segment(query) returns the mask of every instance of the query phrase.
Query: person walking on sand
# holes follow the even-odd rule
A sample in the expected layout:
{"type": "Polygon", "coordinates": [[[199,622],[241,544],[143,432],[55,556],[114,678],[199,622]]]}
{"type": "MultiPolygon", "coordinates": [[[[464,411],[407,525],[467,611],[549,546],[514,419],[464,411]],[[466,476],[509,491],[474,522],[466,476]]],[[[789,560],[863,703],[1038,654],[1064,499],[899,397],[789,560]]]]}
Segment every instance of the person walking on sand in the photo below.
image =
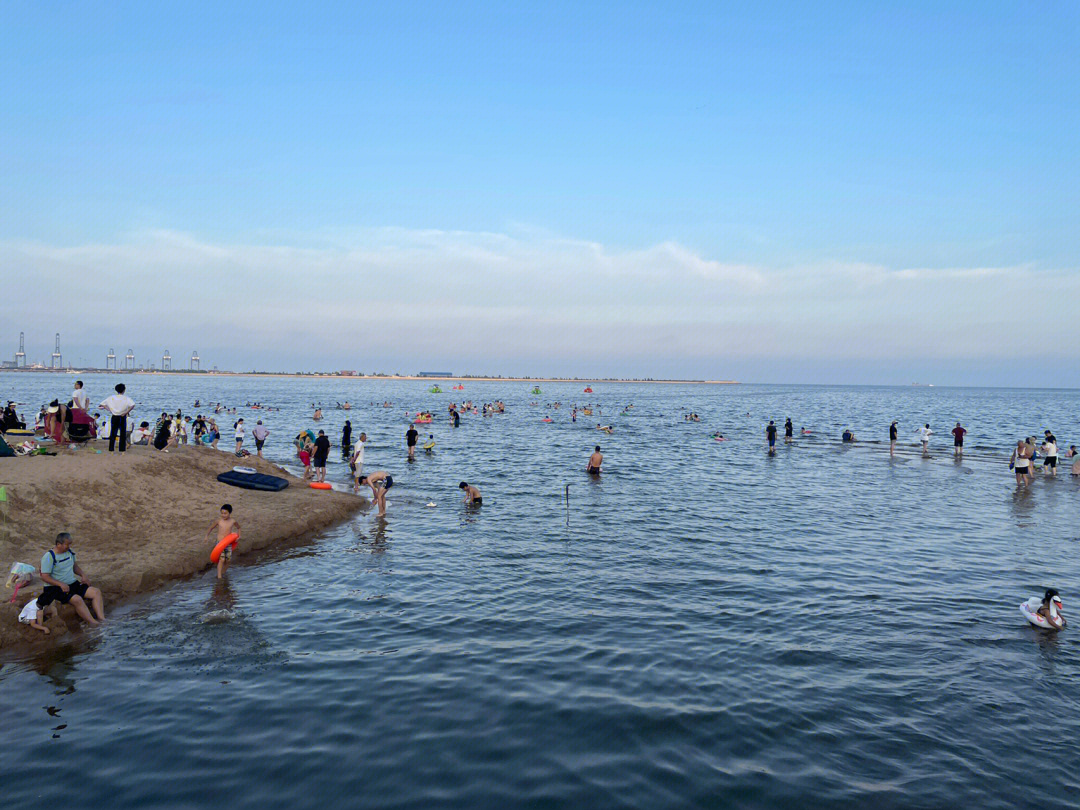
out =
{"type": "Polygon", "coordinates": [[[1022,439],[1017,441],[1017,445],[1010,457],[1009,467],[1014,471],[1016,478],[1016,482],[1018,486],[1024,486],[1028,483],[1030,463],[1030,458],[1025,441],[1022,439]]]}
{"type": "Polygon", "coordinates": [[[263,449],[266,438],[268,437],[269,431],[263,424],[262,420],[258,420],[256,426],[252,429],[252,434],[255,441],[258,457],[263,459],[263,449]]]}
{"type": "Polygon", "coordinates": [[[241,530],[240,525],[232,516],[232,506],[226,503],[220,508],[218,517],[210,526],[205,537],[205,541],[209,541],[212,533],[217,529],[217,539],[213,542],[215,546],[231,534],[237,534],[236,542],[226,546],[219,557],[217,564],[217,578],[222,579],[232,557],[233,551],[237,544],[241,530]]]}
{"type": "Polygon", "coordinates": [[[135,407],[134,401],[125,394],[126,386],[121,383],[115,386],[115,393],[104,400],[99,406],[110,413],[109,452],[114,452],[117,437],[119,437],[119,452],[125,452],[127,444],[127,416],[135,407]]]}
{"type": "Polygon", "coordinates": [[[326,465],[330,449],[330,441],[323,430],[319,430],[314,445],[315,446],[313,465],[315,469],[315,482],[325,482],[326,472],[326,465]]]}
{"type": "Polygon", "coordinates": [[[105,619],[102,593],[97,587],[91,587],[89,580],[77,563],[75,553],[71,550],[72,538],[68,532],[61,532],[56,537],[53,549],[48,551],[43,555],[39,570],[39,576],[46,585],[38,602],[43,608],[54,601],[71,605],[79,616],[90,625],[96,625],[105,619]],[[86,604],[88,600],[94,615],[86,604]]]}
{"type": "Polygon", "coordinates": [[[383,517],[386,513],[386,492],[392,487],[394,482],[392,477],[385,471],[379,470],[366,475],[361,476],[358,480],[358,484],[366,484],[371,488],[374,502],[379,508],[378,515],[383,517]]]}
{"type": "Polygon", "coordinates": [[[962,427],[960,422],[957,422],[956,425],[951,432],[954,438],[954,456],[958,458],[962,457],[963,449],[964,437],[967,431],[962,427]]]}
{"type": "Polygon", "coordinates": [[[890,425],[889,430],[890,457],[894,457],[897,438],[898,426],[898,422],[894,420],[890,425]]]}
{"type": "Polygon", "coordinates": [[[923,428],[919,429],[918,433],[920,437],[920,441],[922,446],[922,451],[924,456],[928,456],[929,452],[928,445],[930,437],[933,433],[928,423],[926,423],[923,428]]]}
{"type": "Polygon", "coordinates": [[[415,448],[418,437],[418,433],[414,426],[410,424],[409,428],[406,433],[407,451],[407,456],[410,460],[414,459],[415,448]]]}
{"type": "Polygon", "coordinates": [[[594,448],[594,452],[590,455],[587,465],[586,472],[592,475],[599,475],[601,472],[601,468],[604,458],[602,454],[600,445],[596,445],[594,448]]]}
{"type": "Polygon", "coordinates": [[[242,446],[244,439],[245,431],[243,418],[239,418],[234,424],[235,454],[238,457],[242,455],[242,446]]]}

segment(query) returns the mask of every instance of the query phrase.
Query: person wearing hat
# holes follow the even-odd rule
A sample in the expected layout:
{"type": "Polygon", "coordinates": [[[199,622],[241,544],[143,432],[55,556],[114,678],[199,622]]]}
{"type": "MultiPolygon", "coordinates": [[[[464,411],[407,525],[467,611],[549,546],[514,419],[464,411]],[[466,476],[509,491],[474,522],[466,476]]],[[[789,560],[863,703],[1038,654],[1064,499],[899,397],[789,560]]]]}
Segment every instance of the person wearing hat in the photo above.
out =
{"type": "Polygon", "coordinates": [[[47,408],[44,423],[44,430],[46,435],[51,438],[59,445],[66,444],[66,439],[64,433],[66,424],[70,419],[68,408],[54,399],[47,408]]]}
{"type": "Polygon", "coordinates": [[[127,443],[127,416],[135,407],[134,401],[125,394],[126,386],[121,383],[115,386],[115,393],[104,400],[99,406],[110,412],[109,451],[114,452],[117,435],[120,443],[119,452],[125,452],[127,443]]]}

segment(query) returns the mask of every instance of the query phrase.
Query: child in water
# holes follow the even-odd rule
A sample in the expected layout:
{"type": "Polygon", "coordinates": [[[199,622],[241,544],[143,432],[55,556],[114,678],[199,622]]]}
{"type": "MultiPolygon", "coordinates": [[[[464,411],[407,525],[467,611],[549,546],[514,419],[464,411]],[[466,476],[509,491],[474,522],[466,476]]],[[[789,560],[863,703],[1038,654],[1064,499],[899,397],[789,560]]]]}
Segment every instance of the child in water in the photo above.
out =
{"type": "MultiPolygon", "coordinates": [[[[219,511],[219,516],[211,525],[206,534],[206,541],[217,528],[217,538],[214,542],[215,546],[227,536],[236,533],[238,543],[240,531],[240,524],[232,516],[232,508],[230,504],[223,504],[219,511]]],[[[236,542],[225,547],[218,559],[217,566],[217,578],[221,579],[231,559],[236,542]]]]}
{"type": "Polygon", "coordinates": [[[1041,605],[1036,612],[1039,615],[1044,617],[1051,626],[1060,629],[1065,627],[1067,623],[1062,613],[1062,601],[1057,590],[1052,587],[1045,592],[1041,605]]]}

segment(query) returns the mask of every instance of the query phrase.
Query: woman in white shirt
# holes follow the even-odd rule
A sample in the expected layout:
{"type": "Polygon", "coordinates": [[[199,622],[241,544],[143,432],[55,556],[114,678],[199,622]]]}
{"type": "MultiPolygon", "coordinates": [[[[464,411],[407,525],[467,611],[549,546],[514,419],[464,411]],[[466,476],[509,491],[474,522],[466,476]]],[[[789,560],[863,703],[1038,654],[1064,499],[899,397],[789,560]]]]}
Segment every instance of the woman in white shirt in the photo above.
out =
{"type": "Polygon", "coordinates": [[[237,456],[241,456],[245,430],[244,427],[243,420],[241,417],[234,425],[236,446],[235,453],[237,456]]]}
{"type": "Polygon", "coordinates": [[[1026,444],[1022,439],[1017,441],[1017,445],[1010,458],[1010,467],[1015,471],[1017,486],[1023,486],[1027,484],[1030,473],[1030,457],[1028,453],[1026,444]]]}

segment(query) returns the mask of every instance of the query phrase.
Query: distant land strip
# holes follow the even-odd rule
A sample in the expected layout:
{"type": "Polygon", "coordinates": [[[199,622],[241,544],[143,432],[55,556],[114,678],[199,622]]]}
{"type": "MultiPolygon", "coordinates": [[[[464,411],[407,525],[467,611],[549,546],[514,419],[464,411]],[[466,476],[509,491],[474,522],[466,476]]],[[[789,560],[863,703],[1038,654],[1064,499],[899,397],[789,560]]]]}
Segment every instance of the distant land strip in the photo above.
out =
{"type": "Polygon", "coordinates": [[[319,372],[301,373],[252,371],[242,372],[215,370],[190,370],[186,369],[164,370],[131,369],[67,368],[5,368],[1,370],[25,373],[35,372],[48,373],[168,375],[259,377],[310,378],[373,380],[421,381],[432,382],[449,381],[548,383],[618,383],[722,385],[739,384],[736,380],[711,380],[677,379],[572,377],[568,378],[540,377],[471,376],[467,375],[444,376],[384,374],[356,374],[336,372],[319,372]]]}

